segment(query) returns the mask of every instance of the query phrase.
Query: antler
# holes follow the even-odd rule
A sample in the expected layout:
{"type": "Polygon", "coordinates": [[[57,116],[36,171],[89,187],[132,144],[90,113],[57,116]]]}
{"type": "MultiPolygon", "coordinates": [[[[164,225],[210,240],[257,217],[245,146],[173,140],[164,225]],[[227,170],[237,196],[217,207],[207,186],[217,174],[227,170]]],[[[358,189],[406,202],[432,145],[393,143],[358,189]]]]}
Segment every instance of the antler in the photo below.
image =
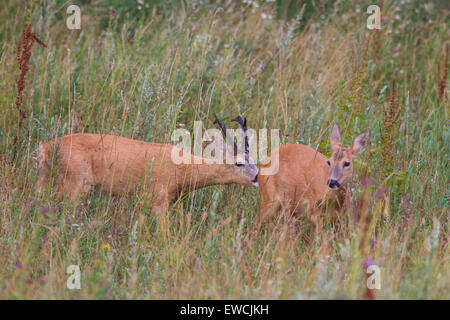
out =
{"type": "Polygon", "coordinates": [[[214,112],[215,121],[212,123],[217,124],[218,124],[226,138],[228,142],[229,143],[233,145],[234,149],[234,154],[236,155],[238,151],[238,148],[234,140],[228,135],[226,127],[218,118],[216,114],[214,112]]]}
{"type": "Polygon", "coordinates": [[[239,116],[231,120],[239,123],[241,127],[244,132],[245,137],[244,140],[244,149],[247,154],[249,151],[249,145],[247,133],[247,122],[246,118],[242,119],[242,118],[239,114],[239,116]]]}

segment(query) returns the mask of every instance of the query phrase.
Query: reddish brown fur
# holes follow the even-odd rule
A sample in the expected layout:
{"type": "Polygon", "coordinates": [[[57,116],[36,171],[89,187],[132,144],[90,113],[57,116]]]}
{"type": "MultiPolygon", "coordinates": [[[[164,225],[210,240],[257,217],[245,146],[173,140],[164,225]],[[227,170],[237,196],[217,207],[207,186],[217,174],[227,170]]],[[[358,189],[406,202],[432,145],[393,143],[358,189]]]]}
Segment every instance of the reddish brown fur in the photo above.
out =
{"type": "MultiPolygon", "coordinates": [[[[333,129],[331,140],[333,151],[330,159],[319,152],[305,145],[293,144],[279,147],[279,171],[273,175],[260,175],[259,184],[261,198],[260,209],[260,222],[272,217],[281,210],[290,214],[301,214],[306,213],[307,217],[315,223],[316,228],[320,231],[324,214],[328,212],[333,220],[339,219],[345,201],[348,201],[349,195],[347,186],[353,172],[353,158],[365,149],[370,139],[370,134],[368,130],[362,133],[355,141],[350,148],[341,148],[339,129],[336,125],[333,129]],[[340,184],[339,189],[333,190],[328,187],[328,180],[332,174],[335,169],[336,178],[340,184]],[[351,163],[344,168],[345,162],[351,163]]],[[[260,167],[271,167],[269,163],[260,167]]]]}
{"type": "MultiPolygon", "coordinates": [[[[59,199],[66,197],[72,201],[86,194],[92,186],[98,186],[102,190],[111,194],[126,194],[135,193],[140,189],[146,190],[153,201],[153,212],[160,213],[167,211],[168,205],[187,192],[210,185],[238,183],[245,185],[252,185],[251,179],[245,177],[237,167],[232,164],[183,164],[177,165],[170,159],[173,145],[144,142],[117,136],[79,133],[65,136],[42,145],[40,157],[40,177],[38,183],[39,193],[43,194],[49,182],[52,167],[57,167],[58,172],[55,179],[55,185],[59,199]]],[[[191,163],[194,163],[194,155],[184,154],[192,159],[191,163]]]]}

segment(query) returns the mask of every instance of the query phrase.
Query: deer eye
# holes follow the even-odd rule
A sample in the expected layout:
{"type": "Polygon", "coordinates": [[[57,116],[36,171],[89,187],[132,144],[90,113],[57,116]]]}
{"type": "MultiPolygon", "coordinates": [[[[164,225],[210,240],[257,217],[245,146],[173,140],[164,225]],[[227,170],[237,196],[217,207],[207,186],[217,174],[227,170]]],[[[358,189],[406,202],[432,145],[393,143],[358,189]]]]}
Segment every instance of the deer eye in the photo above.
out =
{"type": "Polygon", "coordinates": [[[344,162],[343,167],[349,167],[350,166],[350,162],[344,162]]]}
{"type": "Polygon", "coordinates": [[[327,165],[330,166],[331,165],[330,161],[327,161],[327,165]]]}
{"type": "Polygon", "coordinates": [[[236,163],[234,164],[238,167],[241,167],[245,164],[241,163],[236,163]]]}

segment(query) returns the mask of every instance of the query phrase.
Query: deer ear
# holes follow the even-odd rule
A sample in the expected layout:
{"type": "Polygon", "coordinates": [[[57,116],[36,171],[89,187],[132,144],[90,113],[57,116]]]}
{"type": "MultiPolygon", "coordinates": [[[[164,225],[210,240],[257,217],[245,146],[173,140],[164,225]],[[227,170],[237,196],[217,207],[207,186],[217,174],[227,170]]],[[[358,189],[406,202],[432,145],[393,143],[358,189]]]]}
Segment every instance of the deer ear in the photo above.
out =
{"type": "Polygon", "coordinates": [[[335,123],[332,128],[330,138],[331,138],[331,142],[332,148],[333,150],[341,146],[341,138],[340,131],[339,127],[337,123],[335,123]]]}
{"type": "Polygon", "coordinates": [[[370,129],[366,129],[366,130],[359,135],[358,135],[354,141],[351,146],[351,149],[354,155],[357,155],[363,152],[367,147],[370,143],[371,137],[370,129]]]}

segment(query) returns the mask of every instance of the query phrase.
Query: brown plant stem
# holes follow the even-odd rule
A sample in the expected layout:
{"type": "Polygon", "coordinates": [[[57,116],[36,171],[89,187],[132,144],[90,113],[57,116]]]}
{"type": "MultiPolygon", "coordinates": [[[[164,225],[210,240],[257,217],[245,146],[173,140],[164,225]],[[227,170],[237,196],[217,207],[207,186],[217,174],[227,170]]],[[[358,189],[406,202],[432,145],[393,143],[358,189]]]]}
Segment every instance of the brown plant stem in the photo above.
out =
{"type": "Polygon", "coordinates": [[[19,66],[20,71],[20,76],[17,82],[17,95],[15,104],[17,108],[18,114],[18,120],[17,131],[13,144],[14,146],[13,161],[15,160],[17,153],[17,145],[19,138],[21,128],[23,124],[23,120],[27,117],[26,112],[22,107],[23,103],[23,92],[25,88],[25,77],[29,69],[28,63],[31,56],[31,49],[35,41],[36,42],[43,47],[47,46],[37,37],[35,33],[30,31],[31,27],[31,23],[26,30],[22,30],[22,37],[19,43],[17,51],[17,58],[19,66]]]}

